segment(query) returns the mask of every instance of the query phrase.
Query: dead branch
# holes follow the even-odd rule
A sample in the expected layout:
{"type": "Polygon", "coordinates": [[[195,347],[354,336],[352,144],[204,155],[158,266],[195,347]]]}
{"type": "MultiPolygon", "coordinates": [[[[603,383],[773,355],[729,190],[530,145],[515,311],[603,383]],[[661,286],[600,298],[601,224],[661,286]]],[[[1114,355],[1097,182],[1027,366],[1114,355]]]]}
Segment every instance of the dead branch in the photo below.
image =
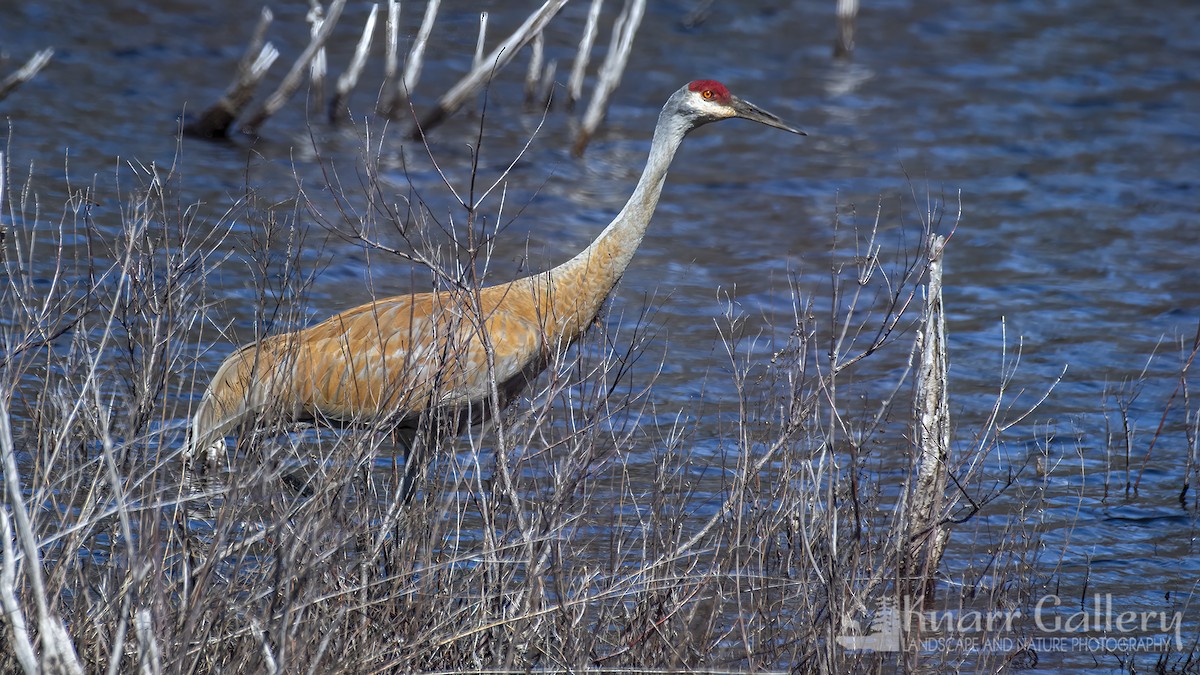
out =
{"type": "Polygon", "coordinates": [[[521,49],[553,19],[568,0],[547,0],[540,8],[528,17],[524,23],[486,57],[482,63],[463,78],[440,99],[435,109],[427,114],[420,122],[413,133],[413,138],[420,138],[429,130],[441,123],[465,104],[471,97],[475,95],[490,77],[509,63],[521,49]]]}
{"type": "MultiPolygon", "coordinates": [[[[9,398],[12,392],[0,392],[0,449],[8,504],[2,508],[6,567],[12,550],[12,539],[16,540],[23,558],[22,565],[29,582],[29,590],[37,609],[39,638],[41,647],[37,669],[30,672],[83,674],[83,669],[62,619],[53,612],[46,590],[39,548],[31,519],[25,505],[25,494],[17,468],[16,453],[10,422],[9,398]],[[15,537],[7,515],[10,509],[15,526],[15,537]]],[[[0,595],[5,596],[4,606],[8,605],[10,599],[15,599],[15,589],[5,588],[0,595]]],[[[29,642],[27,636],[22,640],[18,636],[18,642],[29,642]]]]}
{"type": "Polygon", "coordinates": [[[472,63],[472,69],[479,68],[483,61],[489,15],[488,12],[480,12],[480,22],[475,51],[472,63]]]}
{"type": "Polygon", "coordinates": [[[440,0],[430,0],[427,5],[417,37],[410,51],[405,67],[402,90],[407,99],[418,83],[423,63],[424,52],[432,30],[440,4],[440,0]]]}
{"type": "MultiPolygon", "coordinates": [[[[324,99],[324,83],[328,68],[325,47],[321,46],[317,51],[310,65],[310,73],[311,93],[314,100],[320,101],[324,99]]],[[[314,0],[310,0],[312,6],[306,16],[306,20],[310,25],[310,38],[315,39],[319,34],[325,22],[323,8],[314,0]]]]}
{"type": "Polygon", "coordinates": [[[243,133],[255,135],[263,123],[283,106],[300,85],[305,69],[323,46],[335,27],[347,0],[334,0],[331,4],[327,15],[320,29],[313,37],[309,44],[297,59],[274,93],[250,115],[248,120],[240,127],[243,133]]]}
{"type": "Polygon", "coordinates": [[[264,8],[245,52],[238,64],[234,80],[219,100],[201,114],[197,120],[184,125],[184,134],[202,138],[227,137],[230,126],[250,102],[259,83],[278,57],[278,50],[269,43],[263,44],[266,29],[273,20],[272,11],[264,8]]]}
{"type": "Polygon", "coordinates": [[[358,82],[370,51],[378,13],[378,5],[372,5],[371,11],[365,24],[364,29],[349,65],[346,70],[338,79],[335,90],[335,94],[330,103],[328,114],[330,122],[336,122],[348,115],[345,106],[347,98],[358,82]]]}
{"type": "Polygon", "coordinates": [[[531,41],[530,59],[526,74],[524,92],[526,105],[530,107],[534,102],[540,89],[539,84],[543,69],[544,47],[544,35],[540,33],[531,41]]]}
{"type": "Polygon", "coordinates": [[[613,27],[613,34],[609,52],[601,69],[595,92],[587,110],[572,150],[574,156],[581,156],[604,117],[612,94],[619,84],[627,64],[633,41],[645,11],[645,0],[627,0],[613,27]]]}
{"type": "Polygon", "coordinates": [[[46,48],[34,54],[23,66],[0,82],[0,100],[2,100],[19,86],[36,76],[48,63],[55,51],[51,48],[46,48]]]}
{"type": "Polygon", "coordinates": [[[440,6],[440,0],[429,0],[418,33],[407,58],[403,76],[399,82],[394,82],[390,78],[386,86],[390,94],[387,99],[388,103],[383,113],[390,119],[396,119],[406,107],[412,92],[418,83],[423,64],[424,53],[440,6]]]}
{"type": "Polygon", "coordinates": [[[833,52],[835,58],[848,58],[852,53],[855,46],[855,29],[856,19],[859,7],[859,0],[837,0],[837,8],[836,12],[837,30],[833,52]]]}
{"type": "Polygon", "coordinates": [[[914,416],[915,422],[914,436],[917,447],[917,473],[909,501],[908,575],[914,585],[914,591],[932,590],[933,575],[939,564],[948,539],[948,530],[940,525],[944,508],[947,477],[947,462],[950,440],[950,420],[948,400],[948,365],[945,324],[942,296],[942,255],[946,240],[942,235],[931,235],[926,305],[919,340],[920,361],[918,366],[914,416]]]}
{"type": "Polygon", "coordinates": [[[386,112],[387,103],[392,100],[398,66],[398,52],[399,26],[401,6],[398,0],[388,0],[388,15],[385,23],[387,39],[385,43],[384,78],[383,89],[376,103],[376,113],[382,115],[386,112]]]}
{"type": "Polygon", "coordinates": [[[582,97],[583,83],[597,31],[598,20],[603,0],[592,0],[592,1],[568,82],[568,95],[566,105],[568,111],[573,110],[576,103],[582,97]]]}

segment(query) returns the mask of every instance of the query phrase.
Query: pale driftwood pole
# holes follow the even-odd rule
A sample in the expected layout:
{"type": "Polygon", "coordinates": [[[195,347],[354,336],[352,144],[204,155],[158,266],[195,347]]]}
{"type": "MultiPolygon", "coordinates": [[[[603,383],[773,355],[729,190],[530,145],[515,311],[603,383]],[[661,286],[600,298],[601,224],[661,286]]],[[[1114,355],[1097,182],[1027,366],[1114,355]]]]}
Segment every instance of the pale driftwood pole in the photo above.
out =
{"type": "Polygon", "coordinates": [[[398,0],[389,0],[386,24],[385,60],[384,65],[383,86],[376,104],[376,113],[380,115],[386,115],[389,106],[394,97],[397,84],[399,27],[401,6],[398,0]]]}
{"type": "MultiPolygon", "coordinates": [[[[323,44],[317,51],[309,67],[311,88],[310,92],[313,101],[324,101],[325,78],[328,70],[326,51],[323,44]]],[[[312,6],[306,16],[306,20],[310,25],[310,39],[315,39],[320,33],[325,20],[323,9],[316,0],[310,0],[312,6]]]]}
{"type": "Polygon", "coordinates": [[[277,49],[269,43],[264,44],[265,33],[273,18],[271,10],[264,8],[244,54],[238,64],[234,80],[219,100],[199,115],[196,120],[185,125],[184,132],[189,135],[205,138],[225,137],[237,116],[241,114],[253,97],[258,85],[279,55],[277,49]]]}
{"type": "Polygon", "coordinates": [[[542,6],[527,18],[524,23],[486,57],[483,62],[451,88],[439,101],[435,109],[430,112],[422,119],[413,133],[414,138],[421,138],[424,133],[442,122],[461,107],[480,90],[492,75],[500,70],[511,61],[520,50],[554,18],[568,0],[547,0],[542,6]]]}
{"type": "Polygon", "coordinates": [[[321,27],[293,65],[291,69],[277,88],[249,117],[240,129],[245,133],[254,135],[265,121],[282,107],[300,85],[306,68],[323,46],[335,27],[347,0],[333,0],[321,27]]]}
{"type": "Polygon", "coordinates": [[[835,57],[847,57],[853,52],[855,45],[855,26],[859,5],[859,0],[837,0],[837,34],[833,52],[835,57]]]}
{"type": "Polygon", "coordinates": [[[372,5],[371,11],[365,24],[363,32],[350,63],[345,72],[338,78],[334,96],[330,103],[328,114],[331,122],[335,122],[347,116],[345,105],[350,93],[358,83],[371,48],[378,12],[378,5],[372,5]]]}
{"type": "Polygon", "coordinates": [[[943,525],[951,428],[948,401],[948,363],[942,291],[942,256],[946,240],[942,235],[930,235],[927,297],[918,342],[919,359],[914,406],[914,437],[916,445],[916,473],[908,503],[908,536],[907,575],[912,590],[924,598],[931,591],[933,576],[938,567],[948,539],[948,529],[943,525]]]}
{"type": "Polygon", "coordinates": [[[544,35],[540,32],[532,41],[530,47],[530,59],[526,74],[524,92],[526,106],[532,105],[539,92],[541,77],[543,73],[544,39],[544,35]]]}
{"type": "Polygon", "coordinates": [[[601,69],[595,92],[586,112],[575,142],[572,151],[575,156],[581,156],[603,119],[607,109],[609,99],[619,84],[628,61],[634,38],[639,27],[645,10],[645,0],[627,0],[614,26],[612,39],[609,52],[601,69]]]}
{"type": "Polygon", "coordinates": [[[0,100],[2,100],[19,86],[36,76],[47,64],[55,51],[51,48],[46,48],[35,53],[23,66],[0,82],[0,100]]]}
{"type": "Polygon", "coordinates": [[[479,22],[479,28],[475,50],[472,65],[473,70],[479,68],[483,61],[488,21],[489,17],[488,12],[480,12],[479,22]]]}
{"type": "Polygon", "coordinates": [[[429,0],[416,38],[408,54],[402,79],[394,92],[392,101],[388,111],[388,117],[395,118],[406,108],[412,94],[419,80],[423,65],[423,58],[437,15],[440,5],[440,0],[429,0]]]}
{"type": "Polygon", "coordinates": [[[423,64],[423,57],[431,35],[440,7],[440,0],[428,0],[417,36],[410,50],[405,66],[403,79],[406,90],[411,91],[418,82],[423,64]]]}
{"type": "Polygon", "coordinates": [[[550,60],[546,65],[541,78],[541,86],[535,97],[535,102],[541,109],[547,109],[551,104],[553,96],[555,82],[554,80],[557,68],[557,60],[550,60]]]}
{"type": "Polygon", "coordinates": [[[582,36],[576,54],[568,81],[566,106],[569,111],[573,110],[577,102],[582,96],[584,78],[597,32],[598,19],[604,0],[592,0],[582,36]]]}

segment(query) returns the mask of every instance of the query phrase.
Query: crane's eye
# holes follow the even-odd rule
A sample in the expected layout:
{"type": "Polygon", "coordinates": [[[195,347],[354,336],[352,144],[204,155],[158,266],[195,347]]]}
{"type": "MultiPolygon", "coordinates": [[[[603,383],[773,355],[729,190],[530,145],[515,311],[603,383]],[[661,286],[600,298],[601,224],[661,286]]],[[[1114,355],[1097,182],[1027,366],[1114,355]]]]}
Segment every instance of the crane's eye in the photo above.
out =
{"type": "Polygon", "coordinates": [[[701,94],[702,98],[706,100],[711,100],[714,96],[713,90],[708,89],[704,89],[701,94]]]}

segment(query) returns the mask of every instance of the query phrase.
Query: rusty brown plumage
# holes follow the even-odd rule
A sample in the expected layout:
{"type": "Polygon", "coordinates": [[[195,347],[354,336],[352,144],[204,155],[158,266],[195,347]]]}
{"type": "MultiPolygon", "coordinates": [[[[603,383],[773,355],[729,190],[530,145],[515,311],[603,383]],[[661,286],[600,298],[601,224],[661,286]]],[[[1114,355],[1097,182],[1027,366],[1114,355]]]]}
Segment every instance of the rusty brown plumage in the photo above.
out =
{"type": "Polygon", "coordinates": [[[542,370],[549,356],[570,347],[593,321],[639,245],[657,203],[671,159],[685,135],[700,124],[739,116],[799,134],[774,116],[732,95],[721,84],[701,79],[683,87],[671,96],[660,115],[646,168],[627,204],[595,241],[574,258],[546,272],[478,290],[403,295],[371,302],[335,315],[312,327],[273,336],[236,350],[218,369],[193,418],[184,456],[190,460],[200,451],[212,463],[225,451],[224,436],[251,418],[344,423],[364,422],[411,430],[422,413],[471,411],[468,421],[477,422],[488,417],[493,393],[502,407],[542,370]]]}

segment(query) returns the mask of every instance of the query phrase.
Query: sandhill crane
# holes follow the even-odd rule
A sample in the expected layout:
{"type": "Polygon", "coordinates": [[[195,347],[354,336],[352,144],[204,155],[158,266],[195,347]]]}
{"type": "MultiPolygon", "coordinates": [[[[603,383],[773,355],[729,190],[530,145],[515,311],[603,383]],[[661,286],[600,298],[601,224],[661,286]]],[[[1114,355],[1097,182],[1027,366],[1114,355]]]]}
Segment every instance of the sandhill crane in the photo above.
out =
{"type": "Polygon", "coordinates": [[[685,135],[705,123],[740,117],[803,136],[776,116],[732,95],[724,85],[712,80],[696,80],[682,87],[668,99],[658,119],[647,163],[629,201],[599,236],[577,256],[550,270],[471,293],[448,291],[402,295],[374,301],[335,315],[313,327],[269,337],[236,350],[218,369],[193,418],[183,457],[190,463],[200,451],[210,464],[225,454],[225,434],[258,416],[271,420],[345,423],[368,422],[396,429],[407,446],[405,493],[411,486],[412,472],[417,463],[412,451],[420,416],[426,412],[448,413],[457,425],[484,421],[498,402],[502,408],[542,371],[550,354],[560,353],[577,339],[598,314],[639,245],[659,199],[669,166],[685,135]]]}

